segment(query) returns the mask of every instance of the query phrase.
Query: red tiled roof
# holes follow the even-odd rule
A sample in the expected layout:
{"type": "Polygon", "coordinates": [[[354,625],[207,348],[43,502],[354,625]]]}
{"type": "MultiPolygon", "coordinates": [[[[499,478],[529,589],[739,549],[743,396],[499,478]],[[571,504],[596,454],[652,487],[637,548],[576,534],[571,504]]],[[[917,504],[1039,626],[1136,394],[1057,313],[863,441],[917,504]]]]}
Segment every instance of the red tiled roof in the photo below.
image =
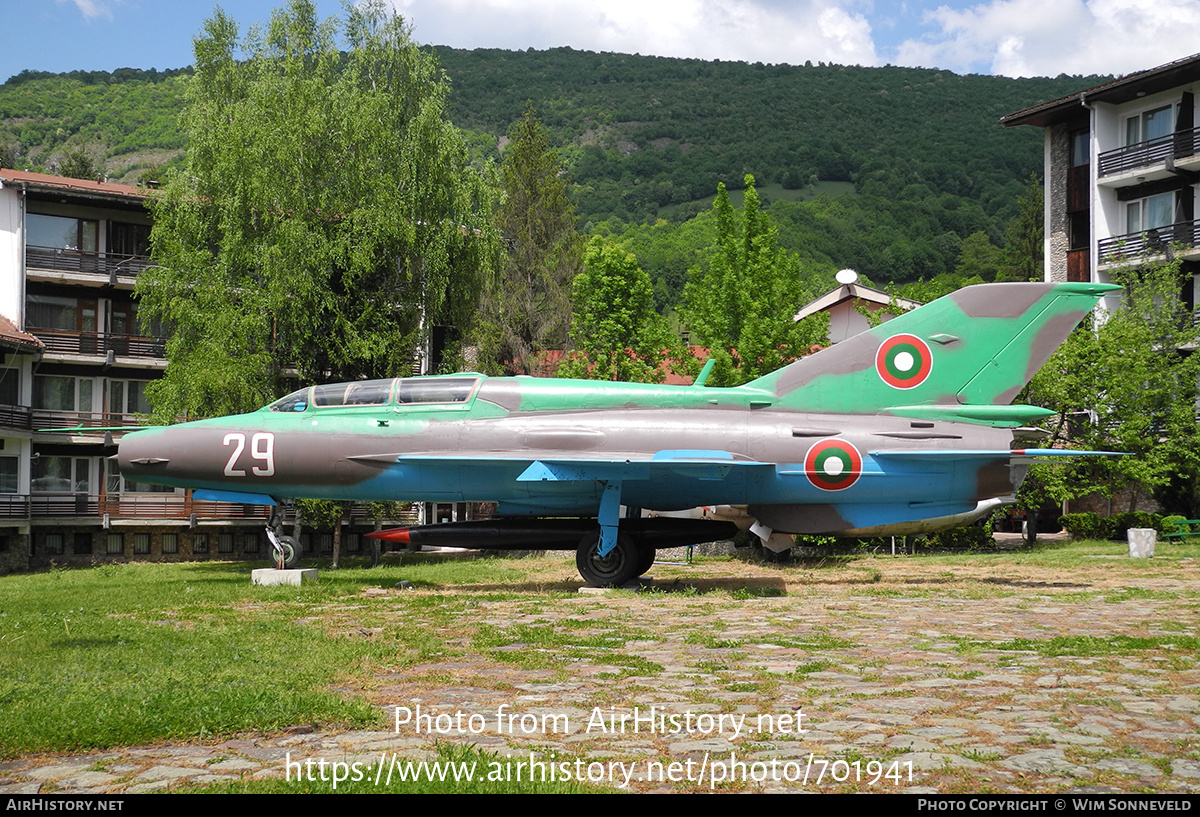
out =
{"type": "Polygon", "coordinates": [[[149,190],[128,185],[62,177],[46,174],[2,168],[0,172],[0,186],[13,186],[24,185],[31,188],[49,191],[58,191],[101,198],[119,198],[142,201],[149,197],[149,190]]]}
{"type": "Polygon", "coordinates": [[[27,351],[36,352],[44,350],[44,343],[34,335],[19,330],[15,324],[4,316],[0,316],[0,346],[16,349],[20,351],[27,351]]]}
{"type": "MultiPolygon", "coordinates": [[[[538,364],[532,376],[539,377],[557,377],[556,373],[559,367],[565,360],[570,353],[565,350],[546,350],[538,354],[538,364]]],[[[664,374],[663,385],[691,385],[694,379],[692,376],[676,374],[670,367],[672,361],[665,360],[659,365],[664,374]]],[[[696,346],[689,346],[690,353],[698,360],[702,362],[707,360],[709,353],[708,348],[696,346]]]]}

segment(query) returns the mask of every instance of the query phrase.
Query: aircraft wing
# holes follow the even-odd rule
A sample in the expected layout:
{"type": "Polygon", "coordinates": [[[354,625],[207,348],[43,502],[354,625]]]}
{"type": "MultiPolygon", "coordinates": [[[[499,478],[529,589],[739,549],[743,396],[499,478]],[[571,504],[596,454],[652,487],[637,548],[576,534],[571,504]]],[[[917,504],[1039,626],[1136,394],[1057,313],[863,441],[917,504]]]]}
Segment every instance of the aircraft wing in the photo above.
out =
{"type": "Polygon", "coordinates": [[[604,457],[564,457],[561,450],[524,450],[509,452],[404,452],[353,456],[348,459],[362,464],[384,468],[431,462],[446,464],[477,465],[488,463],[529,463],[517,480],[523,482],[551,481],[558,482],[572,482],[598,480],[646,479],[657,473],[668,472],[703,480],[719,480],[727,476],[732,469],[746,467],[773,468],[775,464],[757,461],[722,450],[662,450],[651,454],[646,452],[627,452],[611,453],[604,457]]]}

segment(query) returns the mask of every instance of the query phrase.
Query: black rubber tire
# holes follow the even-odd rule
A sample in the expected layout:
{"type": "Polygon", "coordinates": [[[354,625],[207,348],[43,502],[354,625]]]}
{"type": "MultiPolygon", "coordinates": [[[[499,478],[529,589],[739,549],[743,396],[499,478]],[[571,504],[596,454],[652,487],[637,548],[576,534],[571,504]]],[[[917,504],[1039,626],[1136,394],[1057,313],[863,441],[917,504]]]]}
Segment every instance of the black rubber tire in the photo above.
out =
{"type": "Polygon", "coordinates": [[[639,557],[637,571],[638,577],[649,571],[655,562],[656,556],[656,552],[655,548],[643,545],[638,545],[639,557]]]}
{"type": "Polygon", "coordinates": [[[763,546],[761,552],[763,561],[769,563],[787,563],[791,561],[792,549],[789,548],[779,552],[773,551],[763,546]]]}
{"type": "Polygon", "coordinates": [[[301,556],[301,546],[292,536],[279,536],[278,541],[279,545],[283,552],[284,557],[283,564],[284,569],[294,569],[299,565],[301,556]]]}
{"type": "Polygon", "coordinates": [[[599,547],[600,533],[596,530],[585,535],[577,549],[577,569],[586,583],[595,587],[620,587],[639,575],[638,569],[642,561],[642,554],[629,536],[625,534],[619,534],[616,546],[606,557],[600,558],[596,554],[599,547]]]}

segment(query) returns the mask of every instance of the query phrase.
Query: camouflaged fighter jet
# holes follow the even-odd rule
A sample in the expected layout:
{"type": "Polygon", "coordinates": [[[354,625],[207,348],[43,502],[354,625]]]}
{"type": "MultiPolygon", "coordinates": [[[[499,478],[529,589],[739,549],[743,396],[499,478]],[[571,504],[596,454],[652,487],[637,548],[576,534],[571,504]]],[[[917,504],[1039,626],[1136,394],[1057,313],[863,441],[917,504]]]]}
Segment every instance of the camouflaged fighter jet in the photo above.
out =
{"type": "MultiPolygon", "coordinates": [[[[320,385],[301,389],[253,413],[132,432],[120,442],[119,467],[129,480],[198,489],[197,498],[271,505],[284,497],[350,500],[495,501],[500,519],[487,523],[453,523],[384,533],[383,538],[433,541],[484,548],[573,548],[582,577],[592,585],[620,585],[650,569],[656,548],[725,538],[732,526],[694,519],[622,519],[621,506],[661,511],[720,506],[773,546],[786,534],[879,535],[931,527],[930,519],[953,524],[1015,493],[1032,457],[1076,453],[1023,447],[1040,433],[1025,426],[1053,412],[1009,403],[1111,285],[1012,283],[968,287],[737,388],[692,386],[527,378],[493,378],[471,373],[320,385]]],[[[296,544],[268,530],[277,553],[294,563],[296,544]]]]}

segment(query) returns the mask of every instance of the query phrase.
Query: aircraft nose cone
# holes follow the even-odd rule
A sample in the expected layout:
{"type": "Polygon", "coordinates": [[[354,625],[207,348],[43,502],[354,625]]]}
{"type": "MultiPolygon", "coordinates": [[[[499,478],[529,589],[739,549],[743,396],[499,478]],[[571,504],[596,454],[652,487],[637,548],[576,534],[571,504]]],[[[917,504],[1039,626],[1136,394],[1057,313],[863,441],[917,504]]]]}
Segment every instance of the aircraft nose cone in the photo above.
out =
{"type": "Polygon", "coordinates": [[[126,434],[119,444],[117,456],[118,467],[122,475],[128,479],[145,482],[152,481],[155,475],[162,475],[166,473],[166,467],[171,461],[169,445],[162,430],[155,429],[126,434]]]}

